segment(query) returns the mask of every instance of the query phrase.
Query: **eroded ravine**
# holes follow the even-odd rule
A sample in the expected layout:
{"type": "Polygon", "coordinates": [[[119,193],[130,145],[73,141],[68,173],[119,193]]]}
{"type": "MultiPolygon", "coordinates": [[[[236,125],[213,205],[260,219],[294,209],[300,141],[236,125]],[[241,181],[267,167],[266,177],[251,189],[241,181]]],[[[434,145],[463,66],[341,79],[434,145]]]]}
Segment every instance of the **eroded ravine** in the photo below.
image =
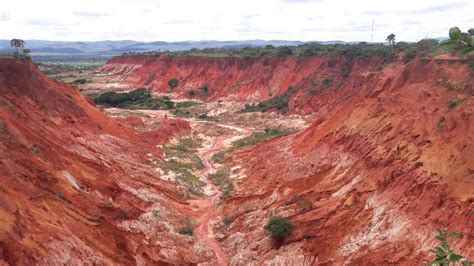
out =
{"type": "MultiPolygon", "coordinates": [[[[196,205],[200,214],[199,218],[197,219],[198,224],[195,230],[195,234],[197,238],[203,240],[206,244],[216,255],[218,265],[227,265],[227,257],[219,242],[214,237],[214,233],[209,223],[216,217],[216,210],[220,200],[222,192],[218,186],[217,186],[209,179],[208,174],[215,172],[217,169],[212,160],[212,155],[229,147],[232,141],[249,135],[255,130],[250,128],[243,128],[230,125],[218,123],[214,125],[224,128],[229,129],[234,133],[228,135],[220,136],[214,138],[210,145],[201,149],[198,153],[199,157],[202,159],[205,168],[197,173],[202,181],[206,183],[206,186],[204,191],[205,197],[197,200],[192,200],[192,204],[196,205]]],[[[213,122],[205,122],[209,124],[213,122]]]]}

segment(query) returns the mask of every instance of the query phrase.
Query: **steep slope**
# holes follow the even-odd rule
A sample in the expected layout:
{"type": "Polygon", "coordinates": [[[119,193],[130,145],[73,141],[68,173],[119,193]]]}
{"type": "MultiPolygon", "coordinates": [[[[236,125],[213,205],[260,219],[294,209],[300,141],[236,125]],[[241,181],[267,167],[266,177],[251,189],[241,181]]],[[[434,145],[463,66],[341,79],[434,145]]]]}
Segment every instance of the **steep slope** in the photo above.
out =
{"type": "Polygon", "coordinates": [[[416,265],[432,257],[428,250],[436,245],[435,228],[442,227],[463,234],[461,239],[452,241],[456,250],[472,259],[474,242],[474,191],[474,107],[473,90],[474,78],[467,64],[458,59],[418,59],[407,64],[397,61],[389,64],[380,72],[369,70],[358,75],[352,74],[340,88],[320,93],[302,107],[315,109],[314,124],[302,132],[264,142],[235,153],[227,163],[233,169],[237,192],[225,201],[219,210],[221,219],[217,219],[214,231],[220,233],[220,240],[233,265],[246,265],[250,263],[273,265],[301,265],[324,264],[380,265],[393,264],[416,265]],[[295,229],[278,250],[262,228],[272,215],[282,215],[290,218],[295,224],[295,229]],[[233,221],[226,227],[221,220],[225,217],[231,217],[233,221]]]}
{"type": "MultiPolygon", "coordinates": [[[[362,59],[358,58],[349,59],[344,57],[254,57],[250,58],[236,57],[223,57],[215,58],[211,57],[149,56],[123,56],[113,58],[97,71],[98,74],[114,78],[133,87],[148,87],[160,92],[175,91],[183,97],[189,97],[189,91],[194,90],[196,96],[207,100],[224,99],[249,102],[258,102],[286,92],[290,86],[299,90],[312,91],[299,101],[314,98],[319,91],[337,87],[347,82],[347,75],[364,72],[369,69],[373,69],[383,60],[379,58],[362,59]],[[174,78],[179,80],[178,87],[171,89],[167,82],[174,78]],[[209,85],[206,92],[198,88],[205,84],[209,85]]],[[[290,111],[302,113],[309,110],[298,110],[307,106],[299,103],[297,108],[293,105],[290,111]]]]}
{"type": "Polygon", "coordinates": [[[0,59],[0,264],[26,265],[77,264],[115,264],[128,265],[137,264],[197,263],[211,260],[215,256],[206,246],[189,237],[177,233],[185,217],[193,213],[176,195],[177,190],[172,183],[161,180],[159,176],[148,164],[148,159],[158,159],[163,155],[154,145],[164,142],[177,131],[189,131],[189,125],[168,120],[161,124],[156,132],[137,134],[131,127],[124,126],[108,117],[95,107],[72,86],[49,79],[29,60],[0,59]]]}

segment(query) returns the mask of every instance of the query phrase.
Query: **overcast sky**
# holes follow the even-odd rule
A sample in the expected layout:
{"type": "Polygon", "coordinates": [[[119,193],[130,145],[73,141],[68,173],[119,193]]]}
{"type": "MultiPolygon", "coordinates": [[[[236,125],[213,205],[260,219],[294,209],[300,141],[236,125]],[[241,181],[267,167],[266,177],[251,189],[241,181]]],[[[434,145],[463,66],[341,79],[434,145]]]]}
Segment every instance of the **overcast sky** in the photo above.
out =
{"type": "Polygon", "coordinates": [[[165,41],[200,40],[246,40],[250,39],[281,40],[318,40],[371,41],[372,19],[375,23],[373,41],[384,41],[386,36],[391,33],[396,34],[397,40],[414,41],[427,37],[437,37],[446,36],[449,27],[456,25],[465,31],[470,27],[474,27],[474,0],[397,0],[393,1],[377,0],[79,0],[0,0],[0,39],[9,39],[13,38],[78,41],[114,40],[165,41]]]}

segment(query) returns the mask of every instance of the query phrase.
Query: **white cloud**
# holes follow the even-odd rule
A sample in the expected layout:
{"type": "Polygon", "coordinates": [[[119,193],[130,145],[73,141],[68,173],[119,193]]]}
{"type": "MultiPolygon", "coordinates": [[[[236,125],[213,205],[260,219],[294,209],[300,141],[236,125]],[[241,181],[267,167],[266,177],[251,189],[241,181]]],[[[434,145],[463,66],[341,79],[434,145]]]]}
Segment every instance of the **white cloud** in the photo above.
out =
{"type": "Polygon", "coordinates": [[[398,40],[414,41],[427,37],[435,37],[446,36],[449,27],[456,25],[465,30],[474,26],[474,2],[470,0],[414,0],[385,1],[381,0],[198,0],[69,0],[25,0],[21,2],[10,0],[0,0],[0,39],[14,38],[81,41],[92,40],[112,40],[131,39],[145,41],[220,40],[271,39],[302,40],[325,40],[370,41],[372,20],[375,19],[374,41],[383,41],[389,33],[395,33],[398,40]]]}

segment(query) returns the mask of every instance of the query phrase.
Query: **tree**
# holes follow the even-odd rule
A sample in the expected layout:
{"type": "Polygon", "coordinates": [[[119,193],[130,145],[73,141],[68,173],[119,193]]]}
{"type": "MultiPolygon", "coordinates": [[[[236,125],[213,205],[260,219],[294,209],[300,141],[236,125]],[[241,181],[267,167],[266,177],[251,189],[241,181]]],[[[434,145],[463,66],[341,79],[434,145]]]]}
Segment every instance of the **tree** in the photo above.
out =
{"type": "Polygon", "coordinates": [[[12,39],[10,42],[10,46],[15,49],[16,49],[16,53],[18,54],[19,53],[19,49],[24,47],[25,43],[26,42],[20,39],[12,39]]]}
{"type": "Polygon", "coordinates": [[[395,45],[395,39],[396,35],[392,33],[391,34],[387,36],[386,41],[388,41],[388,44],[391,45],[395,45]]]}
{"type": "Polygon", "coordinates": [[[278,48],[278,56],[289,56],[293,54],[293,52],[291,48],[287,46],[282,46],[278,48]]]}
{"type": "Polygon", "coordinates": [[[293,231],[294,227],[293,223],[287,218],[282,216],[272,216],[269,221],[264,227],[268,234],[272,237],[277,240],[282,240],[293,231]]]}
{"type": "Polygon", "coordinates": [[[469,29],[468,32],[463,32],[457,27],[452,27],[449,31],[449,39],[445,40],[439,44],[440,47],[450,45],[456,45],[460,47],[461,47],[461,53],[464,54],[474,51],[474,29],[469,29]]]}

